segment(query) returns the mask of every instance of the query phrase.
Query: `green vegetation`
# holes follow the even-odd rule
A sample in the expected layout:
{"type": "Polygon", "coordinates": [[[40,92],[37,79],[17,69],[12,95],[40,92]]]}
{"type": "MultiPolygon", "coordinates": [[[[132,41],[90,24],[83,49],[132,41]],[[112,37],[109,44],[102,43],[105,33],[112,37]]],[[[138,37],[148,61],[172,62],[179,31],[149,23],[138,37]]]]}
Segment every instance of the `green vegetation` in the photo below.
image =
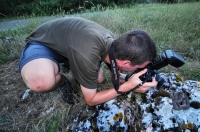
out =
{"type": "Polygon", "coordinates": [[[104,7],[126,6],[127,6],[138,3],[153,3],[151,2],[158,3],[176,3],[187,2],[191,2],[200,1],[198,0],[89,0],[85,1],[81,0],[35,0],[1,0],[0,11],[0,17],[11,16],[31,15],[41,15],[53,15],[57,14],[61,12],[69,12],[70,14],[75,13],[79,13],[84,12],[87,10],[92,10],[95,8],[97,8],[104,11],[104,7]]]}

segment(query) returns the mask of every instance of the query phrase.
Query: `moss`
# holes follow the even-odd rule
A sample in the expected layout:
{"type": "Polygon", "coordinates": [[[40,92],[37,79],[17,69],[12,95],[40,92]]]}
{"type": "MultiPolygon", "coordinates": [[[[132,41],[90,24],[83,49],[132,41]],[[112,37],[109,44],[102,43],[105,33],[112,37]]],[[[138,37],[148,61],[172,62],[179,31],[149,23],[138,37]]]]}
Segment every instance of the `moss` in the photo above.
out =
{"type": "Polygon", "coordinates": [[[126,125],[127,122],[127,118],[128,117],[124,116],[123,120],[126,125]]]}
{"type": "Polygon", "coordinates": [[[113,119],[115,121],[122,121],[122,120],[124,117],[122,112],[120,112],[114,116],[113,119]]]}
{"type": "Polygon", "coordinates": [[[153,93],[151,97],[154,98],[161,97],[159,96],[164,97],[170,97],[170,94],[167,92],[163,90],[160,90],[160,91],[153,93]]]}
{"type": "Polygon", "coordinates": [[[135,102],[136,98],[134,92],[131,94],[130,101],[131,102],[135,102]]]}
{"type": "Polygon", "coordinates": [[[115,115],[114,117],[113,117],[114,122],[115,121],[119,118],[115,115]]]}
{"type": "Polygon", "coordinates": [[[180,73],[176,73],[177,81],[179,81],[184,82],[185,80],[181,74],[180,73]]]}
{"type": "Polygon", "coordinates": [[[188,127],[184,124],[181,124],[180,127],[181,129],[186,130],[187,128],[188,127]]]}
{"type": "Polygon", "coordinates": [[[142,128],[141,126],[137,124],[136,127],[136,132],[141,132],[142,128]]]}
{"type": "Polygon", "coordinates": [[[197,85],[197,88],[200,88],[200,81],[197,85]]]}
{"type": "Polygon", "coordinates": [[[121,121],[123,119],[123,115],[122,112],[120,112],[118,113],[118,117],[121,121]]]}
{"type": "Polygon", "coordinates": [[[167,92],[163,90],[160,90],[158,93],[159,96],[168,97],[170,97],[170,94],[167,92]]]}
{"type": "Polygon", "coordinates": [[[187,128],[190,129],[194,129],[194,126],[192,122],[188,122],[187,124],[187,128]]]}
{"type": "Polygon", "coordinates": [[[110,127],[112,125],[111,122],[108,121],[107,123],[110,127]]]}

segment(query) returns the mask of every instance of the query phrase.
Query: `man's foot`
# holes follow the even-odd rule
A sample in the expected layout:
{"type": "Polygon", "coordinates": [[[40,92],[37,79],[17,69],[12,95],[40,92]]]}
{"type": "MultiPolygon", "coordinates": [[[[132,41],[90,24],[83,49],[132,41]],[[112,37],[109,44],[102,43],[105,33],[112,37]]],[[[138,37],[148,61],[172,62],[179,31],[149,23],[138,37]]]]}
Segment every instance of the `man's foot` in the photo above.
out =
{"type": "Polygon", "coordinates": [[[63,100],[70,104],[74,104],[75,103],[73,99],[72,88],[70,82],[66,77],[62,76],[64,80],[63,82],[65,82],[63,84],[59,89],[62,94],[62,96],[63,100]]]}

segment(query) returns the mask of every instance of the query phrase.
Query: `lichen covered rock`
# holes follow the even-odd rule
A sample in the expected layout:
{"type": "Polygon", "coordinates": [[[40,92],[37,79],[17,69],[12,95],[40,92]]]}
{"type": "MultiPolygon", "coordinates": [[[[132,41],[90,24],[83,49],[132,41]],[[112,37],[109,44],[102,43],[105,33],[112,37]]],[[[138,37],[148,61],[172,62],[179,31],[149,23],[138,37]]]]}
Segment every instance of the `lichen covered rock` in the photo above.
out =
{"type": "Polygon", "coordinates": [[[136,93],[133,92],[123,98],[121,97],[111,100],[101,105],[96,106],[92,109],[89,107],[79,113],[74,121],[74,123],[70,126],[69,131],[76,132],[81,131],[86,132],[84,131],[117,132],[123,132],[146,131],[151,131],[155,132],[166,131],[180,131],[184,130],[191,131],[200,131],[200,90],[199,88],[200,82],[191,80],[184,81],[179,74],[172,73],[168,74],[164,73],[160,73],[160,76],[165,79],[165,83],[159,88],[152,88],[144,94],[136,93]],[[89,115],[83,119],[82,115],[89,115]]]}

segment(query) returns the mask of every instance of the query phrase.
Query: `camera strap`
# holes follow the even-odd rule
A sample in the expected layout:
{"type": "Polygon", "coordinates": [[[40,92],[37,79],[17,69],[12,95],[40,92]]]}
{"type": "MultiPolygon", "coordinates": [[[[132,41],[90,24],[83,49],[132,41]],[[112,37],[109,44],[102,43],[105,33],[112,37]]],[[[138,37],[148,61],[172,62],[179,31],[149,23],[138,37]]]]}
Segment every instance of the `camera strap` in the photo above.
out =
{"type": "Polygon", "coordinates": [[[112,81],[113,79],[113,84],[115,89],[118,94],[124,94],[124,92],[118,91],[119,89],[120,84],[119,83],[119,75],[117,65],[113,54],[114,50],[114,49],[113,42],[110,48],[109,53],[110,63],[111,67],[110,67],[113,78],[112,81]]]}
{"type": "MultiPolygon", "coordinates": [[[[119,75],[117,65],[113,54],[114,50],[114,48],[113,44],[112,44],[109,51],[110,65],[110,66],[106,63],[109,68],[110,68],[113,78],[112,81],[113,79],[113,84],[115,89],[118,94],[121,94],[125,95],[132,91],[133,90],[135,90],[144,84],[148,79],[146,79],[140,83],[132,89],[126,92],[117,91],[119,90],[120,83],[119,82],[119,75]]],[[[132,76],[126,76],[125,79],[125,81],[128,81],[128,78],[132,76]]]]}

